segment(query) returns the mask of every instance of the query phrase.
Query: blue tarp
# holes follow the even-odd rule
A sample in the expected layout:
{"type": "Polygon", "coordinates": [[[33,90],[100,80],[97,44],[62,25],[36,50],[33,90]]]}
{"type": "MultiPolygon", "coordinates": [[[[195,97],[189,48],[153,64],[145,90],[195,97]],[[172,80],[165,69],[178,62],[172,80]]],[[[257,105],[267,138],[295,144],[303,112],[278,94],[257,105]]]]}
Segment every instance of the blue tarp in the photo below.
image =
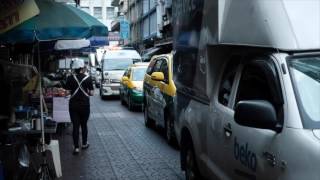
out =
{"type": "Polygon", "coordinates": [[[90,46],[95,47],[105,46],[109,45],[109,40],[108,42],[107,36],[93,36],[88,39],[89,41],[90,39],[90,46]]]}

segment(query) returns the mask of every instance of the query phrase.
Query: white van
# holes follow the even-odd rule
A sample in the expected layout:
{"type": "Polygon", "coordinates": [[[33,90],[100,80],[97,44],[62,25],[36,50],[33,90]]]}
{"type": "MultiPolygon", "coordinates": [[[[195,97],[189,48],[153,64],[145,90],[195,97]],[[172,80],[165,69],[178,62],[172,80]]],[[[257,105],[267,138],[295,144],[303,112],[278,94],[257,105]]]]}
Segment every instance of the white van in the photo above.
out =
{"type": "Polygon", "coordinates": [[[109,50],[105,52],[102,58],[101,65],[101,77],[100,94],[101,98],[108,96],[115,95],[119,95],[120,80],[125,71],[130,65],[135,63],[136,62],[141,62],[141,57],[137,51],[132,49],[125,49],[119,48],[121,49],[115,49],[109,50]]]}
{"type": "MultiPolygon", "coordinates": [[[[186,171],[186,179],[229,179],[240,180],[245,179],[256,180],[299,180],[303,179],[314,180],[320,180],[320,172],[318,168],[320,164],[320,31],[320,1],[312,0],[308,1],[302,0],[201,0],[193,4],[193,8],[184,7],[182,0],[177,0],[173,6],[179,8],[180,14],[174,14],[176,22],[173,26],[175,30],[174,79],[177,90],[175,105],[175,129],[181,150],[181,161],[182,169],[186,171]]],[[[179,11],[173,8],[173,12],[179,11]]]]}

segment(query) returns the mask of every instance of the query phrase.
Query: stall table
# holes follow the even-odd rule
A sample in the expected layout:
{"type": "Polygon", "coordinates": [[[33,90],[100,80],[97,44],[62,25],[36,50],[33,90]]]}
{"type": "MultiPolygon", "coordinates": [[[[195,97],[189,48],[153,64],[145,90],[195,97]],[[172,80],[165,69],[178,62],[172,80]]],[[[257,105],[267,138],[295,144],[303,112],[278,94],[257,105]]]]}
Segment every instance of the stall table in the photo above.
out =
{"type": "MultiPolygon", "coordinates": [[[[16,179],[14,178],[23,179],[30,179],[30,173],[34,174],[39,167],[41,163],[41,155],[34,151],[30,152],[30,165],[27,171],[22,171],[21,166],[16,163],[20,160],[18,158],[20,153],[21,147],[25,145],[29,146],[35,146],[31,144],[37,144],[41,142],[35,139],[39,139],[41,136],[41,130],[17,129],[19,130],[6,130],[1,132],[2,136],[7,137],[10,141],[1,145],[0,155],[1,159],[4,163],[7,168],[7,178],[13,177],[11,178],[16,179]],[[8,152],[12,152],[8,156],[8,152]]],[[[47,138],[49,136],[47,144],[49,144],[51,140],[51,136],[56,133],[57,129],[57,122],[51,126],[45,126],[44,130],[47,138]]]]}
{"type": "Polygon", "coordinates": [[[58,123],[69,123],[71,122],[69,112],[69,98],[63,97],[53,97],[53,120],[57,122],[58,123]]]}

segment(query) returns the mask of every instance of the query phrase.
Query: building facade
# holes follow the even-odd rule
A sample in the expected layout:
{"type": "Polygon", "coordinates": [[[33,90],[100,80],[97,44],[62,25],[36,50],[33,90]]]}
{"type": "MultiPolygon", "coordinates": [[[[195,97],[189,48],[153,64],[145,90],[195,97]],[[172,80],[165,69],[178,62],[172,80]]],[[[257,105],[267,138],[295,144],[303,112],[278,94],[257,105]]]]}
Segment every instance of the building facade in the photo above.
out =
{"type": "MultiPolygon", "coordinates": [[[[157,44],[171,43],[172,37],[172,0],[113,0],[112,3],[113,6],[118,6],[119,10],[118,16],[123,16],[129,21],[130,25],[130,36],[128,44],[135,47],[138,51],[143,51],[147,49],[159,45],[157,44]]],[[[120,31],[119,22],[120,17],[118,17],[112,24],[112,31],[120,31]]]]}
{"type": "Polygon", "coordinates": [[[116,17],[111,23],[111,31],[115,32],[119,32],[120,30],[120,17],[122,16],[126,19],[127,19],[126,15],[127,15],[129,4],[128,5],[129,1],[130,0],[113,0],[111,4],[112,6],[117,7],[118,7],[118,12],[116,17]]]}
{"type": "Polygon", "coordinates": [[[112,0],[81,0],[80,3],[80,8],[84,11],[88,13],[96,18],[108,27],[109,31],[111,30],[111,22],[116,18],[118,10],[118,8],[111,5],[112,0]]]}
{"type": "MultiPolygon", "coordinates": [[[[168,43],[172,42],[172,37],[173,33],[172,26],[172,19],[173,21],[172,14],[172,1],[174,0],[163,0],[162,3],[163,3],[162,10],[162,28],[160,32],[162,33],[162,38],[164,43],[168,43]]],[[[161,43],[160,41],[159,43],[161,43]]]]}

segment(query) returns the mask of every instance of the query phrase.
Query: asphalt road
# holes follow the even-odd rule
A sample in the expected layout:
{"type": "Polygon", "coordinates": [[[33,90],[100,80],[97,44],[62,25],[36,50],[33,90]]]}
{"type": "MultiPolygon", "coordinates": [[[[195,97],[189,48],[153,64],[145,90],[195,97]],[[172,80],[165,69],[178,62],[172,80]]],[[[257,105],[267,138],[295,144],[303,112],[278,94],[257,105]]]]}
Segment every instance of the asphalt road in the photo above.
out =
{"type": "Polygon", "coordinates": [[[166,179],[171,180],[184,179],[184,175],[180,169],[179,161],[179,151],[169,146],[159,131],[148,129],[144,126],[143,112],[129,112],[126,107],[121,105],[119,99],[115,99],[101,100],[98,95],[91,98],[91,115],[88,123],[89,127],[89,135],[88,140],[91,147],[87,150],[83,151],[77,156],[72,155],[72,145],[71,126],[64,130],[59,137],[61,160],[62,166],[63,180],[76,180],[80,179],[91,180],[119,179],[145,180],[164,180],[166,179]]]}

